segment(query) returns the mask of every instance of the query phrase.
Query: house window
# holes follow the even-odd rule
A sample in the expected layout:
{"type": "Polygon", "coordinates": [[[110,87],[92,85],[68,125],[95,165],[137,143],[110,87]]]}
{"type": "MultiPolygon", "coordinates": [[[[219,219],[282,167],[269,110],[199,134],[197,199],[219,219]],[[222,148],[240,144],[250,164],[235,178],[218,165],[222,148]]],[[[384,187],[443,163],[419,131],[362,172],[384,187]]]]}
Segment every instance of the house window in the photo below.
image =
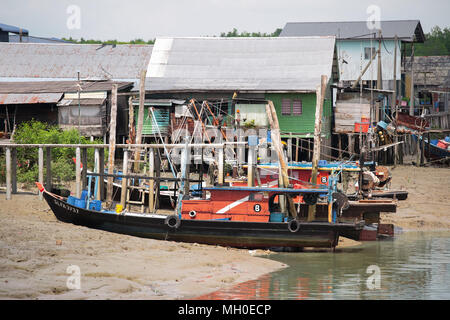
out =
{"type": "Polygon", "coordinates": [[[302,114],[302,101],[300,100],[293,100],[293,109],[292,107],[293,111],[292,114],[297,116],[302,114]]]}
{"type": "Polygon", "coordinates": [[[372,47],[368,47],[364,48],[364,58],[367,60],[371,59],[371,57],[375,55],[376,51],[376,48],[372,47]]]}
{"type": "Polygon", "coordinates": [[[282,115],[291,115],[291,100],[289,99],[282,99],[282,103],[281,110],[282,115]]]}

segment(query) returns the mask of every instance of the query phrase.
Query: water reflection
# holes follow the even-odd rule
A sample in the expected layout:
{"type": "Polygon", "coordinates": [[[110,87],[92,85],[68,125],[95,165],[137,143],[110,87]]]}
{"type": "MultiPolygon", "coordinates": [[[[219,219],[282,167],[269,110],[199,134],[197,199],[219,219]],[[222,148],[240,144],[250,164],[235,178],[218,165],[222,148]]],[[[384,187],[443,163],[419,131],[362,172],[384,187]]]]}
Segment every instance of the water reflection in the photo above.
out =
{"type": "Polygon", "coordinates": [[[266,275],[256,280],[245,282],[226,290],[222,290],[197,298],[201,299],[217,299],[221,300],[244,299],[300,299],[450,299],[450,232],[408,232],[401,235],[392,241],[370,242],[358,248],[348,248],[337,253],[323,252],[284,253],[274,254],[269,257],[291,266],[283,270],[266,275]],[[373,272],[368,272],[368,266],[378,266],[380,271],[380,277],[379,288],[369,289],[372,280],[373,272]]]}

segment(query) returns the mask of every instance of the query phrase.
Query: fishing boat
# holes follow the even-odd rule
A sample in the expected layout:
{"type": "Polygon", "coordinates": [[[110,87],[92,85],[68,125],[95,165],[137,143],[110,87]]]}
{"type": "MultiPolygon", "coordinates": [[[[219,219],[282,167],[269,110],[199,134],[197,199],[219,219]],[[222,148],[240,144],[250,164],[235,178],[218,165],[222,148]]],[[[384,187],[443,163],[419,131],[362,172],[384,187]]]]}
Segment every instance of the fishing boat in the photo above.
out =
{"type": "Polygon", "coordinates": [[[171,215],[155,214],[147,214],[128,212],[117,212],[103,209],[99,206],[95,209],[85,202],[81,205],[71,202],[66,198],[50,193],[40,183],[36,183],[44,198],[55,215],[57,219],[63,222],[124,234],[146,238],[246,248],[290,248],[319,247],[334,248],[338,243],[339,235],[348,234],[363,229],[364,221],[348,223],[341,223],[336,221],[336,207],[329,211],[334,213],[328,221],[304,221],[283,215],[275,205],[280,196],[304,195],[308,194],[313,195],[317,198],[324,197],[328,199],[331,191],[325,189],[251,188],[236,188],[224,186],[213,187],[205,190],[205,196],[197,199],[183,199],[180,212],[171,215]]]}
{"type": "MultiPolygon", "coordinates": [[[[450,137],[446,137],[445,139],[430,139],[430,141],[421,137],[419,137],[421,145],[422,147],[422,143],[425,143],[424,149],[429,150],[429,154],[426,150],[425,155],[429,155],[429,159],[431,160],[446,159],[450,158],[450,137]]],[[[413,138],[417,141],[417,135],[412,134],[413,138]]]]}

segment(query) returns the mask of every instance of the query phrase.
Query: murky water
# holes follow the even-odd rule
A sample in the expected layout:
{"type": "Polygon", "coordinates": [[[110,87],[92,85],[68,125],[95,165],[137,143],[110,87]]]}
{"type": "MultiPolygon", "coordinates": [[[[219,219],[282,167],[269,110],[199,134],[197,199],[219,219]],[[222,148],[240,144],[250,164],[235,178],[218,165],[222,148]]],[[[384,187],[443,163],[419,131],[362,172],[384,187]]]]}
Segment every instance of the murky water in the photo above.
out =
{"type": "Polygon", "coordinates": [[[374,242],[368,242],[356,248],[348,248],[336,253],[324,252],[282,253],[271,255],[271,259],[283,262],[290,266],[283,270],[266,275],[256,280],[245,282],[227,290],[219,291],[200,298],[203,299],[385,299],[417,299],[421,300],[430,299],[450,299],[450,232],[406,232],[400,235],[394,240],[374,242]]]}

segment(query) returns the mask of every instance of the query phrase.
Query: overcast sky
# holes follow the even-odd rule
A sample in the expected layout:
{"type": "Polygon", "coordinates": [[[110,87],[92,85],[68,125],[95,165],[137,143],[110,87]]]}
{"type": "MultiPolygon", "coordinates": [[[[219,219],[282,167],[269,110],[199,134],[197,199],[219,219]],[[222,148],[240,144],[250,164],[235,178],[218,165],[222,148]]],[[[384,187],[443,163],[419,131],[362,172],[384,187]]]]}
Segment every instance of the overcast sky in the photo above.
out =
{"type": "Polygon", "coordinates": [[[31,35],[49,37],[67,37],[104,40],[113,39],[125,41],[140,38],[147,40],[162,36],[213,36],[236,28],[240,31],[272,32],[277,28],[283,28],[286,22],[327,21],[365,21],[373,12],[367,14],[367,8],[372,5],[377,5],[380,9],[381,20],[419,19],[425,32],[429,32],[432,26],[449,27],[450,0],[383,0],[379,1],[353,0],[316,0],[312,1],[288,0],[151,0],[1,0],[0,22],[28,29],[31,35]]]}

